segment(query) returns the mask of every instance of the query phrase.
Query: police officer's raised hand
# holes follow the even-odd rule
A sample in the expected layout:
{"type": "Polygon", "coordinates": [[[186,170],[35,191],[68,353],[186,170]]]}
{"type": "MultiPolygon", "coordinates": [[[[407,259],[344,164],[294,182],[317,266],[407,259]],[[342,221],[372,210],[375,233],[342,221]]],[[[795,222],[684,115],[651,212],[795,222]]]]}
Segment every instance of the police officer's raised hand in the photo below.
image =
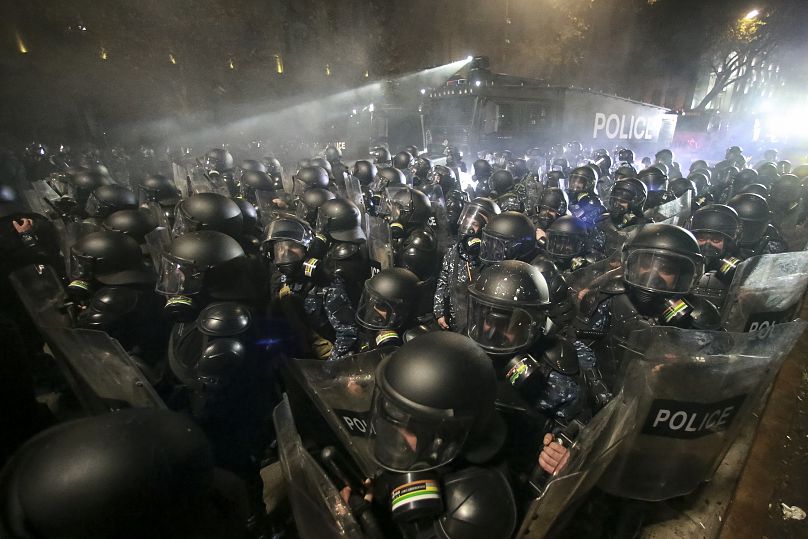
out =
{"type": "Polygon", "coordinates": [[[437,319],[438,326],[439,325],[443,330],[447,330],[449,329],[449,325],[446,321],[445,317],[441,317],[437,319]]]}
{"type": "Polygon", "coordinates": [[[544,446],[539,457],[539,464],[543,470],[550,474],[555,474],[561,471],[565,466],[569,458],[569,450],[554,440],[553,436],[548,433],[543,440],[544,446]]]}

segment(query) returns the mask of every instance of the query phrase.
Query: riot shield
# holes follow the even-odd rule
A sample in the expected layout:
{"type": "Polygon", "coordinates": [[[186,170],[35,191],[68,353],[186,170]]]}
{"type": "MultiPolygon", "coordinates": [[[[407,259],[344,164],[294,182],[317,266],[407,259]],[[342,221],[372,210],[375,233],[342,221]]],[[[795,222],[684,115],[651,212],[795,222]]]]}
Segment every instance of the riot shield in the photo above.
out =
{"type": "MultiPolygon", "coordinates": [[[[57,216],[61,216],[61,212],[59,210],[59,201],[62,197],[44,180],[39,180],[31,183],[34,195],[37,199],[37,205],[43,203],[43,208],[45,208],[43,215],[49,215],[53,214],[57,216]]],[[[32,201],[30,204],[34,204],[32,201]]]]}
{"type": "Polygon", "coordinates": [[[794,252],[756,256],[746,260],[739,265],[727,292],[723,310],[721,327],[728,331],[742,332],[751,331],[768,331],[773,325],[794,320],[798,316],[801,300],[808,286],[808,251],[794,252]]]}
{"type": "Polygon", "coordinates": [[[93,413],[103,413],[131,407],[167,408],[144,375],[117,341],[102,331],[62,328],[43,328],[46,342],[85,409],[93,413]]]}
{"type": "Polygon", "coordinates": [[[89,221],[83,221],[81,222],[68,222],[61,226],[56,226],[57,232],[60,236],[61,250],[65,263],[66,273],[69,277],[71,268],[71,248],[78,240],[87,234],[101,230],[100,225],[89,221]]]}
{"type": "Polygon", "coordinates": [[[171,234],[169,229],[165,227],[158,227],[145,235],[146,244],[156,272],[159,274],[161,266],[161,259],[162,253],[168,252],[172,242],[171,234]]]}
{"type": "Polygon", "coordinates": [[[38,327],[72,327],[72,321],[69,310],[69,300],[61,280],[51,266],[30,265],[16,270],[9,275],[9,280],[31,318],[38,327]]]}
{"type": "Polygon", "coordinates": [[[345,176],[345,198],[351,201],[358,206],[363,217],[366,213],[363,193],[358,179],[351,175],[346,173],[345,176]]]}
{"type": "Polygon", "coordinates": [[[388,269],[394,267],[391,234],[389,223],[379,217],[367,215],[365,223],[366,229],[367,246],[371,264],[371,271],[374,275],[383,269],[388,269]]]}
{"type": "Polygon", "coordinates": [[[661,223],[679,225],[685,222],[690,215],[692,194],[689,190],[678,198],[646,211],[645,216],[657,223],[661,223]]]}
{"type": "Polygon", "coordinates": [[[290,502],[295,519],[298,535],[302,538],[329,538],[333,537],[362,538],[363,534],[351,511],[317,461],[305,450],[295,424],[288,398],[285,394],[283,401],[277,405],[273,413],[273,418],[280,461],[283,474],[288,486],[290,502]]]}
{"type": "Polygon", "coordinates": [[[446,204],[444,194],[441,186],[437,184],[431,184],[423,187],[423,191],[429,199],[431,204],[432,215],[429,223],[436,235],[438,251],[441,257],[452,244],[452,235],[449,224],[449,220],[446,209],[446,204]]]}
{"type": "Polygon", "coordinates": [[[529,174],[522,179],[519,183],[517,192],[522,196],[526,215],[533,217],[536,215],[539,203],[544,187],[539,181],[537,177],[531,174],[529,174]]]}
{"type": "Polygon", "coordinates": [[[650,501],[659,501],[691,493],[702,483],[710,479],[743,425],[749,420],[763,394],[772,382],[785,358],[808,323],[802,320],[775,325],[768,333],[739,333],[687,330],[670,327],[656,327],[632,333],[620,351],[623,355],[617,386],[623,394],[637,396],[636,426],[599,482],[600,488],[615,496],[650,501]]]}
{"type": "Polygon", "coordinates": [[[619,394],[596,414],[578,433],[569,449],[570,457],[566,465],[554,474],[535,500],[531,501],[516,537],[537,538],[544,537],[550,530],[556,520],[563,511],[593,488],[614,457],[619,453],[633,428],[633,421],[636,409],[636,399],[632,396],[619,394]]]}
{"type": "Polygon", "coordinates": [[[373,477],[378,467],[373,457],[373,448],[370,429],[370,413],[372,397],[375,384],[375,370],[378,364],[395,349],[377,350],[350,356],[335,361],[297,360],[292,363],[292,372],[299,378],[301,385],[366,478],[373,477]]]}

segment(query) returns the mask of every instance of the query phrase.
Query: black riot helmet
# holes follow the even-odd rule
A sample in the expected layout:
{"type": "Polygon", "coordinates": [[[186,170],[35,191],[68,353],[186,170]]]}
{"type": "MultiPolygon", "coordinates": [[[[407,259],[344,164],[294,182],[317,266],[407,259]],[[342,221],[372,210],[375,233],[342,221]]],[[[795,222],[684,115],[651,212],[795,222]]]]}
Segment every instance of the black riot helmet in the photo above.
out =
{"type": "Polygon", "coordinates": [[[402,151],[397,153],[393,159],[393,167],[400,170],[404,171],[409,169],[410,165],[413,160],[413,156],[409,152],[405,151],[402,151]]]}
{"type": "Polygon", "coordinates": [[[215,475],[213,454],[204,432],[185,415],[166,410],[135,408],[71,421],[54,426],[31,439],[9,460],[2,473],[0,497],[5,501],[0,512],[0,528],[4,537],[19,539],[34,537],[49,539],[69,537],[91,537],[97,539],[130,539],[143,537],[210,538],[234,535],[243,522],[230,522],[227,527],[204,516],[215,510],[215,475]]]}
{"type": "Polygon", "coordinates": [[[709,170],[709,166],[707,162],[703,160],[699,159],[692,162],[689,168],[689,172],[692,173],[701,170],[709,170]]]}
{"type": "Polygon", "coordinates": [[[276,179],[261,171],[247,171],[242,175],[241,186],[243,196],[252,203],[259,205],[264,198],[271,199],[276,197],[276,191],[283,191],[282,182],[278,182],[276,179]]]}
{"type": "Polygon", "coordinates": [[[94,280],[106,285],[140,284],[154,282],[154,273],[143,264],[141,248],[136,240],[122,233],[107,231],[99,231],[83,235],[70,249],[70,271],[71,287],[86,288],[94,280]]]}
{"type": "Polygon", "coordinates": [[[494,216],[499,214],[501,210],[497,203],[492,199],[484,197],[478,197],[465,205],[458,221],[458,234],[462,237],[480,237],[482,231],[494,216]]]}
{"type": "Polygon", "coordinates": [[[234,166],[234,160],[232,155],[226,150],[219,148],[209,150],[205,155],[204,160],[204,167],[206,171],[221,174],[233,170],[234,166]]]}
{"type": "Polygon", "coordinates": [[[738,146],[731,146],[726,150],[725,155],[725,159],[730,160],[738,157],[743,155],[743,149],[738,146]]]}
{"type": "Polygon", "coordinates": [[[314,237],[312,230],[307,222],[297,217],[284,214],[268,224],[265,230],[262,245],[262,250],[265,257],[276,265],[281,273],[290,276],[300,269],[314,237]]]}
{"type": "Polygon", "coordinates": [[[770,185],[779,175],[779,171],[777,167],[774,163],[770,162],[765,162],[757,166],[757,170],[758,176],[757,181],[766,185],[770,185]]]}
{"type": "Polygon", "coordinates": [[[390,151],[386,148],[382,146],[376,146],[370,150],[370,155],[372,159],[374,164],[387,164],[391,162],[392,157],[390,151]]]}
{"type": "Polygon", "coordinates": [[[418,157],[414,159],[411,165],[410,170],[413,176],[418,178],[422,181],[426,181],[427,178],[432,168],[432,164],[430,160],[425,157],[418,157]]]}
{"type": "Polygon", "coordinates": [[[511,355],[527,349],[542,336],[547,322],[547,309],[550,303],[548,286],[542,273],[535,267],[526,262],[514,260],[506,260],[483,268],[478,277],[469,287],[469,308],[468,335],[484,350],[490,354],[499,355],[511,355]]]}
{"type": "Polygon", "coordinates": [[[355,178],[359,181],[361,185],[366,186],[370,184],[378,173],[376,165],[366,160],[359,160],[355,162],[352,173],[355,178]]]}
{"type": "Polygon", "coordinates": [[[704,272],[703,258],[697,241],[691,232],[677,226],[666,224],[648,224],[641,228],[634,237],[624,245],[622,253],[622,262],[624,270],[624,281],[633,293],[634,298],[643,303],[650,301],[656,296],[673,296],[687,294],[696,281],[704,272]]]}
{"type": "Polygon", "coordinates": [[[336,241],[358,243],[366,239],[361,223],[361,211],[353,202],[345,199],[336,198],[325,202],[318,209],[316,227],[317,233],[336,241]]]}
{"type": "Polygon", "coordinates": [[[243,172],[259,172],[266,173],[267,169],[266,164],[257,160],[248,159],[250,160],[243,160],[240,166],[243,172]]]}
{"type": "Polygon", "coordinates": [[[392,220],[406,226],[425,225],[431,215],[431,203],[427,195],[420,191],[409,187],[405,187],[396,191],[390,199],[391,215],[392,220]]]}
{"type": "Polygon", "coordinates": [[[498,537],[511,537],[514,533],[517,522],[516,505],[511,487],[501,471],[491,468],[468,467],[442,477],[443,494],[445,501],[445,512],[433,523],[434,535],[440,539],[490,539],[498,537]]]}
{"type": "Polygon", "coordinates": [[[569,164],[566,158],[560,157],[555,157],[551,162],[551,170],[556,171],[561,171],[566,175],[569,170],[569,164]]]}
{"type": "Polygon", "coordinates": [[[545,249],[549,255],[556,259],[567,260],[580,255],[584,252],[586,239],[588,234],[587,226],[582,220],[570,215],[565,215],[560,217],[554,221],[547,231],[546,245],[545,249]]]}
{"type": "Polygon", "coordinates": [[[737,211],[742,224],[742,232],[739,244],[742,246],[755,246],[763,237],[771,220],[771,213],[766,199],[759,195],[750,193],[737,194],[726,203],[737,211]]]}
{"type": "Polygon", "coordinates": [[[637,172],[635,168],[631,165],[622,165],[617,168],[614,173],[614,179],[618,180],[626,178],[637,178],[637,172]]]}
{"type": "Polygon", "coordinates": [[[158,226],[157,222],[152,213],[142,209],[127,209],[117,211],[108,216],[103,223],[104,229],[114,232],[119,232],[127,235],[131,237],[140,244],[145,243],[145,236],[158,226]]]}
{"type": "Polygon", "coordinates": [[[280,162],[277,158],[268,156],[264,157],[263,161],[267,168],[267,173],[273,176],[280,176],[283,170],[280,162]]]}
{"type": "Polygon", "coordinates": [[[365,282],[364,289],[356,311],[356,322],[366,329],[377,330],[391,329],[396,330],[406,329],[408,324],[415,313],[416,304],[413,300],[413,295],[418,288],[419,280],[415,273],[407,269],[397,267],[382,270],[365,282]]]}
{"type": "Polygon", "coordinates": [[[375,193],[380,193],[389,187],[402,186],[400,187],[406,186],[406,178],[401,170],[391,167],[382,167],[384,168],[379,168],[376,176],[369,187],[370,190],[375,193]]]}
{"type": "Polygon", "coordinates": [[[228,197],[215,193],[199,193],[181,201],[176,207],[174,226],[171,233],[176,237],[189,232],[203,230],[215,230],[229,235],[235,238],[241,235],[243,228],[243,220],[240,209],[236,203],[228,197]]]}
{"type": "Polygon", "coordinates": [[[296,204],[296,209],[295,214],[309,223],[312,227],[316,226],[318,211],[320,207],[328,201],[335,199],[336,195],[327,189],[321,188],[313,188],[307,190],[301,195],[296,204]]]}
{"type": "Polygon", "coordinates": [[[162,253],[159,279],[155,290],[159,294],[175,298],[193,296],[204,292],[215,298],[218,291],[226,288],[235,281],[241,278],[237,261],[245,258],[245,253],[239,243],[230,236],[214,230],[203,230],[185,234],[174,239],[167,251],[162,253]]]}
{"type": "Polygon", "coordinates": [[[738,194],[743,193],[752,193],[757,194],[767,199],[769,195],[769,191],[767,187],[760,183],[754,183],[750,184],[747,184],[737,191],[738,194]]]}
{"type": "Polygon", "coordinates": [[[758,183],[758,172],[753,169],[745,168],[737,173],[734,178],[734,184],[735,192],[739,192],[742,188],[749,184],[758,183]]]}
{"type": "Polygon", "coordinates": [[[325,157],[327,161],[333,165],[340,162],[342,157],[342,154],[340,149],[333,145],[328,145],[325,150],[325,157]]]}
{"type": "Polygon", "coordinates": [[[405,151],[409,153],[413,158],[417,158],[421,152],[420,151],[418,147],[414,145],[409,145],[405,147],[405,151]]]}
{"type": "Polygon", "coordinates": [[[764,152],[764,157],[763,155],[764,160],[773,162],[777,160],[778,156],[778,150],[774,149],[769,149],[764,152]]]}
{"type": "Polygon", "coordinates": [[[63,193],[73,198],[79,205],[83,206],[86,202],[93,190],[103,185],[108,185],[110,181],[107,175],[97,168],[81,169],[76,171],[68,176],[67,193],[63,193]]]}
{"type": "Polygon", "coordinates": [[[779,174],[790,174],[793,166],[790,160],[782,160],[777,162],[777,166],[779,174]]]}
{"type": "Polygon", "coordinates": [[[581,193],[587,193],[592,192],[598,177],[592,167],[586,166],[579,166],[571,171],[567,183],[567,190],[570,200],[576,200],[581,193]]]}
{"type": "Polygon", "coordinates": [[[457,188],[457,179],[455,173],[451,168],[441,165],[436,165],[429,175],[429,183],[437,185],[440,185],[444,194],[448,193],[457,188]]]}
{"type": "Polygon", "coordinates": [[[668,192],[669,184],[667,173],[663,169],[663,164],[658,164],[649,167],[639,172],[638,177],[647,187],[646,209],[656,207],[663,203],[665,197],[668,192]]]}
{"type": "Polygon", "coordinates": [[[645,184],[637,178],[630,177],[616,181],[611,190],[609,200],[609,211],[611,215],[623,216],[630,212],[637,214],[641,213],[647,197],[647,188],[645,184]]]}
{"type": "Polygon", "coordinates": [[[624,163],[629,165],[633,164],[635,159],[634,152],[629,149],[624,148],[619,150],[617,156],[617,161],[620,163],[624,163]]]}
{"type": "Polygon", "coordinates": [[[110,185],[102,185],[93,190],[86,203],[85,208],[86,213],[91,217],[105,218],[112,213],[118,210],[129,209],[133,209],[137,207],[138,203],[137,197],[134,192],[120,185],[112,184],[110,185]]]}
{"type": "Polygon", "coordinates": [[[506,260],[528,260],[534,256],[536,248],[535,226],[526,215],[516,212],[504,212],[493,217],[483,231],[480,258],[484,262],[491,263],[506,260]]]}
{"type": "Polygon", "coordinates": [[[497,203],[503,211],[524,212],[525,210],[524,204],[521,198],[517,194],[512,191],[509,191],[497,197],[497,203]]]}
{"type": "Polygon", "coordinates": [[[257,210],[251,202],[243,198],[236,197],[232,199],[238,206],[241,211],[242,217],[242,224],[243,228],[242,230],[244,234],[251,234],[259,226],[257,210]]]}
{"type": "Polygon", "coordinates": [[[799,204],[802,193],[802,185],[800,180],[796,175],[790,174],[783,174],[771,184],[769,204],[774,211],[788,211],[794,209],[799,204]]]}
{"type": "Polygon", "coordinates": [[[696,195],[699,196],[703,195],[708,192],[711,186],[711,182],[709,174],[705,174],[705,170],[700,170],[692,171],[687,177],[693,184],[696,190],[696,195]]]}
{"type": "Polygon", "coordinates": [[[487,160],[483,159],[478,159],[473,164],[474,174],[474,178],[476,182],[485,181],[491,176],[493,170],[490,164],[487,160]]]}
{"type": "Polygon", "coordinates": [[[693,194],[691,196],[695,197],[697,193],[696,187],[693,181],[688,178],[680,177],[669,182],[669,189],[677,199],[682,196],[689,191],[693,194]]]}
{"type": "Polygon", "coordinates": [[[720,257],[725,256],[734,252],[741,233],[741,221],[736,211],[730,206],[714,204],[705,206],[697,210],[691,217],[688,224],[689,229],[697,239],[708,266],[712,265],[720,257]]]}
{"type": "Polygon", "coordinates": [[[172,180],[163,175],[157,174],[146,176],[137,186],[139,202],[142,205],[151,202],[156,202],[164,206],[173,206],[177,204],[179,200],[179,193],[176,186],[172,180]]]}
{"type": "Polygon", "coordinates": [[[462,453],[469,462],[481,462],[493,455],[504,442],[504,428],[494,408],[497,382],[493,365],[484,352],[469,338],[452,332],[431,332],[413,339],[382,361],[377,368],[370,422],[375,433],[374,456],[381,466],[396,473],[433,469],[449,463],[462,453]]]}
{"type": "Polygon", "coordinates": [[[311,166],[319,167],[325,170],[328,177],[333,178],[334,176],[332,167],[329,161],[328,161],[322,157],[315,157],[310,160],[311,166]]]}
{"type": "Polygon", "coordinates": [[[489,180],[490,190],[499,195],[506,193],[511,190],[516,183],[512,173],[510,171],[503,169],[498,169],[490,176],[489,180]]]}
{"type": "Polygon", "coordinates": [[[294,195],[300,195],[308,189],[317,188],[328,188],[329,180],[328,172],[323,168],[319,166],[303,166],[297,173],[295,178],[294,191],[294,195]]]}
{"type": "Polygon", "coordinates": [[[564,190],[556,187],[550,187],[543,190],[538,203],[536,223],[541,229],[546,230],[558,218],[566,214],[568,210],[569,202],[567,194],[564,190]]]}

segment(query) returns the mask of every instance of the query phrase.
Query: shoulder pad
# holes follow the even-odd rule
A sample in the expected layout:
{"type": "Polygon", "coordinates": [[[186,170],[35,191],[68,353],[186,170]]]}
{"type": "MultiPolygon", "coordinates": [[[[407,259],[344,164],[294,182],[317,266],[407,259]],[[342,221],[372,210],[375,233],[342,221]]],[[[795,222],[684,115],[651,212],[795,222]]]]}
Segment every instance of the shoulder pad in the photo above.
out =
{"type": "Polygon", "coordinates": [[[605,273],[592,282],[598,285],[598,290],[603,293],[612,295],[625,293],[626,289],[623,279],[623,268],[619,267],[605,273]]]}
{"type": "Polygon", "coordinates": [[[209,305],[203,309],[197,319],[196,325],[200,332],[209,336],[221,337],[237,335],[246,331],[251,326],[251,314],[249,309],[245,306],[239,303],[233,302],[217,302],[209,305]]]}
{"type": "Polygon", "coordinates": [[[551,342],[542,355],[542,360],[550,366],[554,370],[562,374],[569,376],[573,376],[577,374],[580,368],[578,359],[578,355],[574,345],[569,341],[563,338],[555,337],[551,342]]]}
{"type": "Polygon", "coordinates": [[[781,236],[780,232],[776,226],[772,224],[769,224],[766,231],[766,235],[770,241],[781,241],[781,236]]]}
{"type": "Polygon", "coordinates": [[[422,335],[436,331],[428,326],[423,324],[408,329],[404,332],[404,343],[408,342],[422,335]]]}
{"type": "Polygon", "coordinates": [[[328,257],[338,260],[343,260],[349,258],[358,252],[359,252],[359,244],[346,242],[338,242],[331,246],[328,253],[328,257]]]}
{"type": "Polygon", "coordinates": [[[91,309],[109,316],[118,317],[135,309],[138,302],[138,291],[125,287],[103,287],[94,294],[90,305],[91,309]]]}

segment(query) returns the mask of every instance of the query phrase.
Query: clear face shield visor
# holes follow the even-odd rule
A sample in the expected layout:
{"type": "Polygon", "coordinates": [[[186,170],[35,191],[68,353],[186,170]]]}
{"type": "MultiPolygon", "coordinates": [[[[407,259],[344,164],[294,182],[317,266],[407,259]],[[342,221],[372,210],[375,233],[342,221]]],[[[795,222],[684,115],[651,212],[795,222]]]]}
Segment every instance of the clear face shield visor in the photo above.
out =
{"type": "Polygon", "coordinates": [[[501,353],[508,353],[517,351],[533,343],[540,334],[547,317],[537,317],[528,310],[518,307],[510,306],[506,307],[487,302],[480,298],[469,295],[469,306],[468,336],[488,352],[501,353]]]}
{"type": "Polygon", "coordinates": [[[685,294],[691,289],[695,280],[703,274],[703,268],[701,263],[697,264],[688,257],[672,253],[653,250],[639,249],[631,252],[624,256],[623,264],[626,282],[636,287],[656,292],[668,294],[685,294]]]}

